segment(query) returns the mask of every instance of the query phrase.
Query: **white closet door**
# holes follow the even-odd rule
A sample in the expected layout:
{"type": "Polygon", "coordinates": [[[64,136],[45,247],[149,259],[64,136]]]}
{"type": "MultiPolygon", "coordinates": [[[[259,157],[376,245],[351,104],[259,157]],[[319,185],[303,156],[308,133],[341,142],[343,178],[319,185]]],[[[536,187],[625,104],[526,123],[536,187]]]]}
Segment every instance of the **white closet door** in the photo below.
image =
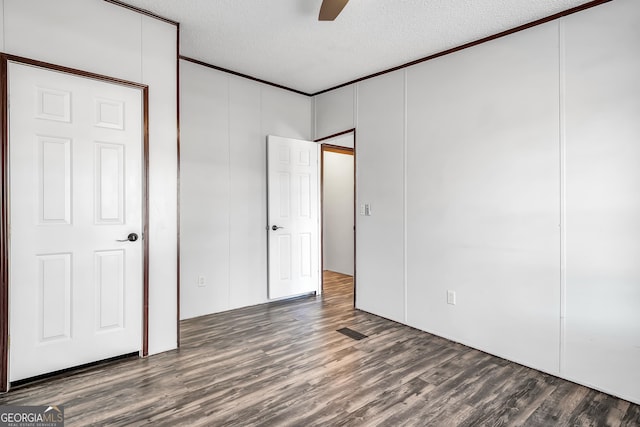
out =
{"type": "Polygon", "coordinates": [[[140,350],[142,346],[142,243],[140,238],[126,239],[132,233],[142,237],[142,94],[140,90],[73,75],[9,62],[10,244],[10,380],[15,381],[140,350]]]}

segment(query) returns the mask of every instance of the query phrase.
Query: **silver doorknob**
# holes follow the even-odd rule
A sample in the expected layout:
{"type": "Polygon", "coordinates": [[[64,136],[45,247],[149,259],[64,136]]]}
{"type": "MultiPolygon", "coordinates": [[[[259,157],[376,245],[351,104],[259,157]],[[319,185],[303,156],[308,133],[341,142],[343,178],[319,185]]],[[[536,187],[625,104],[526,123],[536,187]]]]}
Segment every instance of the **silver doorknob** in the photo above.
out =
{"type": "Polygon", "coordinates": [[[127,239],[119,240],[116,241],[121,242],[128,242],[126,241],[134,242],[138,240],[138,235],[135,233],[130,233],[127,237],[127,239]]]}
{"type": "Polygon", "coordinates": [[[284,227],[273,225],[272,228],[273,231],[277,231],[276,230],[284,228],[284,227]]]}

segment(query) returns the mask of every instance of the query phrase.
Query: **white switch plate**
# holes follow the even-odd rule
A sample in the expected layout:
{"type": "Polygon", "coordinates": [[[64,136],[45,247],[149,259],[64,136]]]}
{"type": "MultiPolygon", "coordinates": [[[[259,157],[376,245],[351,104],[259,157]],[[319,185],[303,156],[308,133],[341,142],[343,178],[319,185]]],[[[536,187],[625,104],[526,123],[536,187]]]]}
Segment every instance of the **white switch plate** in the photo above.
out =
{"type": "Polygon", "coordinates": [[[366,205],[362,204],[360,206],[360,215],[365,215],[365,206],[366,205]]]}
{"type": "Polygon", "coordinates": [[[365,204],[364,207],[364,212],[365,216],[371,216],[372,212],[371,211],[371,205],[369,204],[365,204]]]}
{"type": "Polygon", "coordinates": [[[456,292],[454,291],[448,290],[447,293],[447,303],[451,305],[455,305],[456,303],[456,292]]]}
{"type": "Polygon", "coordinates": [[[204,276],[198,276],[197,283],[198,286],[200,287],[204,287],[206,285],[206,281],[204,276]]]}

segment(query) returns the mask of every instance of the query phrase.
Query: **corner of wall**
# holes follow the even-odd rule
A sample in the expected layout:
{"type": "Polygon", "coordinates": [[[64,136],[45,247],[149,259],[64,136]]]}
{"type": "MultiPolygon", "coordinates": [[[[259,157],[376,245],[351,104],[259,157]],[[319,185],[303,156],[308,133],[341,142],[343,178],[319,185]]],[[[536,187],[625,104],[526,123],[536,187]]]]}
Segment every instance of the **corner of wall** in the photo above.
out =
{"type": "Polygon", "coordinates": [[[404,100],[403,109],[404,122],[403,129],[403,170],[402,174],[403,178],[403,290],[404,294],[403,321],[408,324],[408,263],[407,259],[408,249],[408,190],[407,167],[408,160],[407,155],[408,142],[407,131],[408,122],[407,117],[408,108],[407,103],[407,79],[407,68],[403,68],[403,82],[404,86],[403,91],[404,100]]]}
{"type": "Polygon", "coordinates": [[[566,105],[565,101],[566,87],[566,60],[564,24],[566,18],[562,17],[557,21],[558,29],[558,71],[559,133],[559,152],[560,162],[559,166],[560,188],[560,290],[559,336],[558,361],[558,373],[561,377],[565,372],[566,334],[566,288],[567,284],[566,275],[567,260],[566,231],[566,120],[566,105]]]}

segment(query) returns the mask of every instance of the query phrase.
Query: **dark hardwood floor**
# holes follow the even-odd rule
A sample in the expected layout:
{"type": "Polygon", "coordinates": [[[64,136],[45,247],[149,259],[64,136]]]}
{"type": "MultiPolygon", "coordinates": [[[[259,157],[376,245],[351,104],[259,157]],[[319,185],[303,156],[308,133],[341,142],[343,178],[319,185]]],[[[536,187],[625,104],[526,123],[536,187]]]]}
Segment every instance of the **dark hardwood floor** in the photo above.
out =
{"type": "Polygon", "coordinates": [[[0,397],[0,405],[64,405],[67,426],[107,425],[112,426],[161,425],[174,426],[313,426],[376,426],[640,426],[640,406],[539,372],[414,329],[353,309],[352,277],[326,272],[324,295],[257,306],[182,321],[182,348],[145,359],[127,359],[87,368],[19,387],[0,397]],[[355,340],[335,330],[346,327],[369,336],[361,340],[355,340]]]}

